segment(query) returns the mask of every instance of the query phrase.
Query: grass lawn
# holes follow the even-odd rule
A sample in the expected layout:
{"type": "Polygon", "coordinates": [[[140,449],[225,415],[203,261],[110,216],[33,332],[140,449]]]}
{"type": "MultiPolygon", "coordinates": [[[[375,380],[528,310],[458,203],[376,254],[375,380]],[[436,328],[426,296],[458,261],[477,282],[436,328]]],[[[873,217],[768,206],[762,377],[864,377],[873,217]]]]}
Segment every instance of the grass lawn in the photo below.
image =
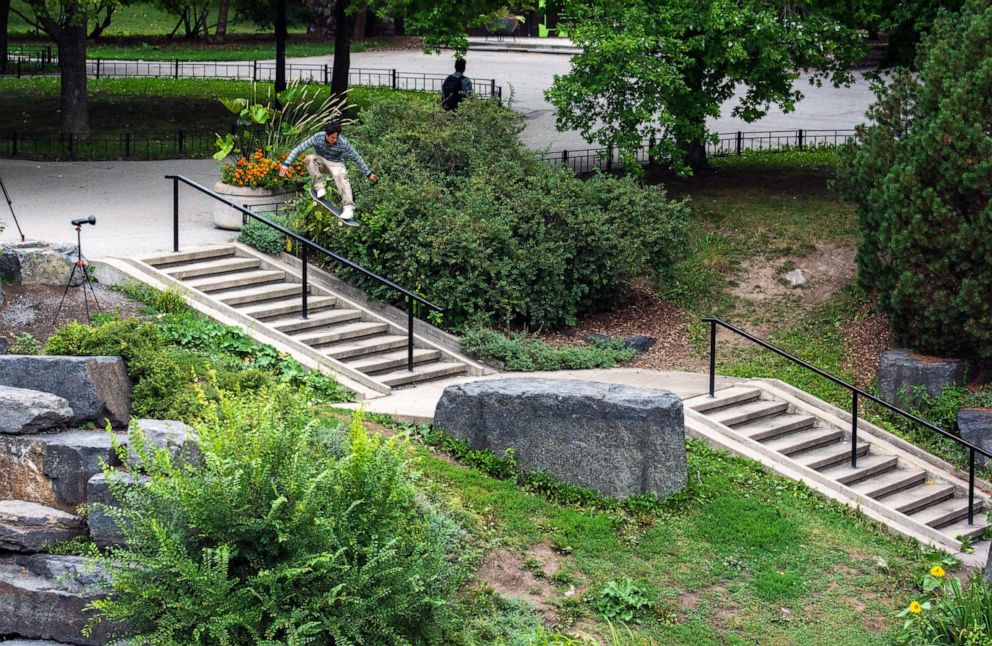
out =
{"type": "MultiPolygon", "coordinates": [[[[564,630],[607,635],[609,627],[597,608],[604,585],[629,579],[646,594],[650,604],[629,626],[634,635],[661,644],[804,644],[844,645],[889,643],[898,622],[894,615],[914,596],[914,581],[939,557],[926,555],[912,542],[889,535],[846,508],[824,500],[803,486],[768,474],[755,464],[689,441],[689,491],[644,512],[606,502],[579,504],[563,502],[554,486],[543,492],[528,492],[510,480],[490,477],[492,460],[469,468],[434,450],[415,443],[418,468],[428,479],[439,484],[475,515],[481,550],[486,555],[480,571],[518,571],[517,585],[496,577],[495,589],[539,608],[546,621],[557,622],[564,630]]],[[[468,602],[479,605],[466,633],[489,638],[476,643],[518,643],[499,629],[521,621],[510,617],[520,610],[492,607],[477,589],[468,602]]],[[[371,429],[388,430],[369,422],[371,429]]]]}
{"type": "MultiPolygon", "coordinates": [[[[249,96],[252,90],[251,82],[204,79],[89,79],[88,84],[90,122],[93,134],[142,133],[170,133],[180,128],[193,132],[227,132],[234,117],[217,99],[249,96]]],[[[0,132],[12,131],[59,134],[60,129],[59,104],[59,80],[50,76],[25,79],[0,79],[0,132]]],[[[349,92],[350,102],[360,110],[382,95],[394,91],[389,89],[356,87],[349,92]]],[[[263,97],[270,84],[256,84],[259,95],[263,97]]],[[[321,88],[321,98],[329,92],[329,88],[321,88]]],[[[433,95],[422,94],[426,98],[433,100],[433,95]]]]}

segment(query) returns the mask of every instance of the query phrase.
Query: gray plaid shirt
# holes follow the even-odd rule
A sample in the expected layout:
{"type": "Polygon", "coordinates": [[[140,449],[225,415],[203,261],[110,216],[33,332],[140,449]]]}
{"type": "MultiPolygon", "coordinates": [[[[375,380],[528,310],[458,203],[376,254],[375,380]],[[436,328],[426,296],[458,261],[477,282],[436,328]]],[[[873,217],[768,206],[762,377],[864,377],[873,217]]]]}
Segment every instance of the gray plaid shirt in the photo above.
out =
{"type": "Polygon", "coordinates": [[[345,137],[341,134],[333,145],[326,144],[325,133],[321,131],[307,138],[290,152],[284,163],[287,166],[291,165],[297,156],[304,151],[312,147],[317,155],[331,162],[342,162],[345,157],[355,162],[367,178],[372,172],[358,152],[350,145],[345,137]]]}

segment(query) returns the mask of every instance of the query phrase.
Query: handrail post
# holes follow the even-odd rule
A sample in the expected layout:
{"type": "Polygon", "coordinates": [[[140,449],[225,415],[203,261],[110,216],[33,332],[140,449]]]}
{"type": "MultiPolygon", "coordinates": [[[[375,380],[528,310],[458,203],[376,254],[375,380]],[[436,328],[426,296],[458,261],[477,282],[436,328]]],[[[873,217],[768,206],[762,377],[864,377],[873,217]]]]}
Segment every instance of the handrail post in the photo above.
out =
{"type": "Polygon", "coordinates": [[[408,296],[407,298],[408,304],[408,371],[412,372],[414,369],[414,302],[412,298],[408,296]]]}
{"type": "Polygon", "coordinates": [[[974,524],[974,514],[975,462],[975,449],[969,447],[969,485],[968,508],[968,525],[970,526],[974,524]]]}
{"type": "Polygon", "coordinates": [[[301,245],[302,277],[302,319],[308,319],[308,272],[307,268],[308,262],[308,246],[306,244],[301,245]]]}
{"type": "Polygon", "coordinates": [[[179,181],[178,177],[173,177],[173,226],[174,230],[173,234],[174,250],[175,254],[179,252],[179,207],[178,203],[179,197],[179,181]]]}
{"type": "Polygon", "coordinates": [[[709,397],[713,398],[715,395],[715,389],[716,339],[717,325],[715,320],[710,320],[710,359],[709,382],[709,397]]]}
{"type": "Polygon", "coordinates": [[[858,419],[858,391],[852,391],[852,424],[851,467],[853,468],[857,468],[857,441],[858,419]]]}

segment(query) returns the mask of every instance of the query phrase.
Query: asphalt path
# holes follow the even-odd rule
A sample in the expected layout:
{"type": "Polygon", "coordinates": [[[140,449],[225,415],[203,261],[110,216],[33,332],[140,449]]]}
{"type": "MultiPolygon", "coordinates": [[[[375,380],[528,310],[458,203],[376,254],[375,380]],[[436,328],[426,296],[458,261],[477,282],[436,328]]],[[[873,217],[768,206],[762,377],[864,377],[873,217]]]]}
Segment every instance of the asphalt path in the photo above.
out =
{"type": "MultiPolygon", "coordinates": [[[[76,235],[68,220],[95,214],[99,223],[85,232],[85,246],[90,257],[143,254],[171,248],[172,184],[164,179],[165,174],[181,174],[209,186],[217,179],[216,163],[210,160],[184,160],[145,162],[47,162],[0,159],[0,173],[9,189],[20,224],[29,238],[73,243],[76,235]]],[[[543,97],[556,76],[569,72],[570,57],[559,54],[469,51],[467,72],[470,77],[493,79],[504,88],[504,98],[512,97],[512,107],[527,117],[522,139],[533,150],[581,149],[591,147],[575,132],[557,132],[552,108],[543,97]]],[[[798,82],[806,97],[791,114],[773,108],[765,118],[749,125],[730,116],[731,100],[720,118],[711,120],[711,129],[718,132],[784,130],[820,130],[849,129],[861,122],[872,97],[868,82],[860,76],[855,85],[845,88],[811,87],[803,77],[798,82]]],[[[452,67],[451,52],[428,56],[416,50],[353,53],[352,67],[395,69],[406,72],[447,73],[452,67]]],[[[213,228],[210,213],[210,200],[187,190],[181,194],[182,246],[231,240],[233,234],[213,228]]],[[[0,240],[14,240],[18,238],[5,203],[0,203],[0,222],[7,226],[0,240]]],[[[331,56],[290,59],[290,63],[331,63],[331,56]]],[[[207,64],[198,69],[201,76],[211,76],[221,68],[207,64]]]]}

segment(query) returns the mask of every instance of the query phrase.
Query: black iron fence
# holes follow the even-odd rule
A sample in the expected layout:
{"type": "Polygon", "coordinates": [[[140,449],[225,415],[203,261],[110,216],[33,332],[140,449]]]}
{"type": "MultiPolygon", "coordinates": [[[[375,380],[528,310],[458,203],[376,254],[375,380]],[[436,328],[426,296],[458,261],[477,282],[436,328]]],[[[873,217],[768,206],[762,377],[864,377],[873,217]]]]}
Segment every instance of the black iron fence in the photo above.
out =
{"type": "MultiPolygon", "coordinates": [[[[275,82],[276,66],[274,61],[139,61],[131,61],[94,58],[87,60],[87,74],[93,78],[129,78],[220,79],[259,82],[275,82]]],[[[382,87],[400,90],[440,93],[447,74],[407,72],[394,69],[364,68],[351,68],[349,72],[349,85],[355,87],[382,87]]],[[[32,51],[13,51],[8,58],[6,75],[18,77],[54,74],[58,73],[58,59],[50,50],[32,51]]],[[[292,63],[286,65],[286,77],[288,82],[298,81],[310,84],[330,84],[333,72],[332,64],[316,64],[292,63]]],[[[493,79],[473,79],[474,93],[481,98],[502,98],[502,87],[493,79]]]]}
{"type": "Polygon", "coordinates": [[[196,158],[207,158],[216,151],[216,134],[211,132],[190,132],[178,130],[173,133],[161,135],[123,133],[112,135],[96,135],[83,138],[71,135],[45,135],[11,132],[0,135],[0,157],[54,160],[81,160],[96,161],[126,159],[131,160],[150,160],[196,158]]]}
{"type": "MultiPolygon", "coordinates": [[[[838,130],[814,130],[798,129],[788,130],[719,133],[706,143],[707,156],[714,157],[741,155],[754,151],[773,151],[802,150],[843,144],[851,140],[856,132],[852,129],[838,130]]],[[[578,173],[586,173],[598,168],[609,171],[622,166],[621,154],[616,149],[608,147],[545,152],[538,155],[541,161],[561,167],[568,167],[578,173]]],[[[635,162],[643,165],[656,161],[653,156],[654,141],[647,140],[634,153],[635,162]]]]}

